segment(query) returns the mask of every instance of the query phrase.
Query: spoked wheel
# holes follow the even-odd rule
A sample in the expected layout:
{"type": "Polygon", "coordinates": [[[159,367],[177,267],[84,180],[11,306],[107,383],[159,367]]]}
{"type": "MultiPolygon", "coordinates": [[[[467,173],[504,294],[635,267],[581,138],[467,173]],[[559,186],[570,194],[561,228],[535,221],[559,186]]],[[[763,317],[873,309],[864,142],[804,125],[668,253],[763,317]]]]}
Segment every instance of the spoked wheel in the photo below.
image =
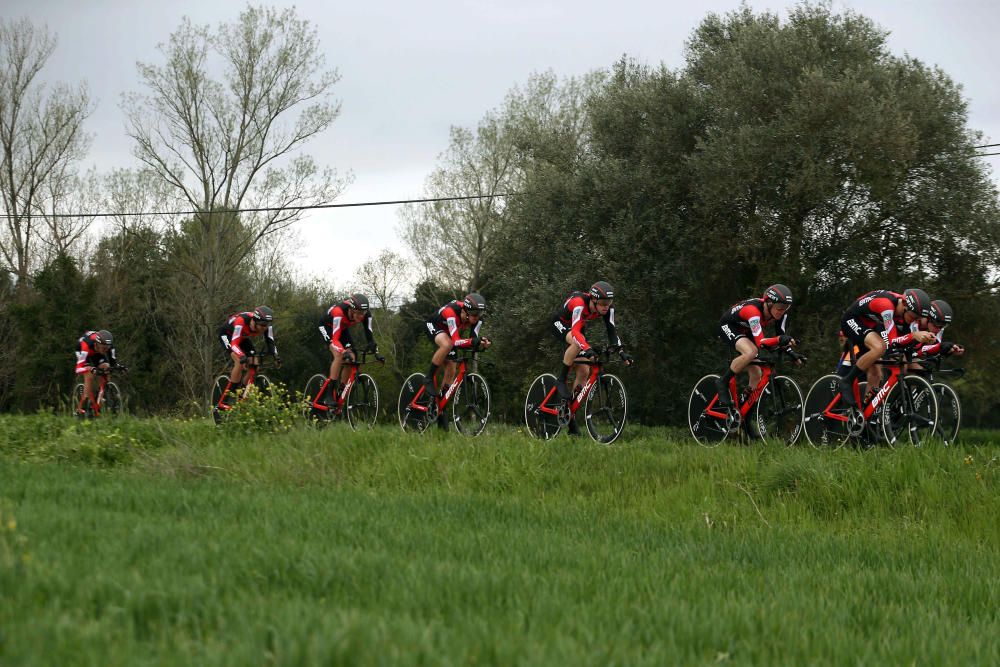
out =
{"type": "Polygon", "coordinates": [[[535,437],[547,440],[556,436],[561,429],[563,421],[558,415],[543,411],[543,408],[550,408],[559,411],[566,411],[565,404],[558,396],[556,376],[549,374],[542,374],[535,379],[530,386],[526,398],[524,412],[526,425],[530,433],[535,437]]]}
{"type": "Polygon", "coordinates": [[[123,412],[123,401],[121,392],[118,386],[113,382],[106,382],[104,397],[104,405],[103,403],[101,414],[106,416],[115,417],[120,416],[123,412]]]}
{"type": "Polygon", "coordinates": [[[739,427],[739,413],[732,409],[726,410],[718,407],[716,381],[720,376],[711,374],[703,377],[697,382],[689,397],[688,411],[689,427],[693,436],[699,444],[708,447],[717,446],[739,427]],[[726,417],[710,414],[709,411],[727,415],[726,417]]]}
{"type": "Polygon", "coordinates": [[[805,400],[803,421],[806,437],[810,444],[818,449],[836,449],[842,446],[856,429],[859,413],[845,405],[840,397],[839,376],[830,374],[822,377],[813,384],[805,400]]]}
{"type": "Polygon", "coordinates": [[[452,417],[458,431],[466,435],[476,436],[483,432],[490,416],[491,402],[489,389],[485,380],[481,375],[474,373],[468,373],[452,398],[452,417]]]}
{"type": "MultiPolygon", "coordinates": [[[[215,381],[212,396],[211,413],[217,425],[222,423],[228,415],[228,410],[223,410],[218,408],[219,401],[229,382],[228,376],[218,376],[215,381]]],[[[230,392],[226,398],[225,404],[231,408],[236,402],[237,398],[236,393],[230,392]]]]}
{"type": "Polygon", "coordinates": [[[398,415],[401,428],[405,431],[423,432],[436,417],[436,405],[426,391],[424,385],[425,376],[421,373],[414,373],[403,382],[398,401],[398,415]]]}
{"type": "MultiPolygon", "coordinates": [[[[307,421],[318,425],[326,423],[330,418],[332,414],[332,409],[324,410],[314,407],[312,404],[325,383],[327,379],[325,375],[319,374],[315,374],[309,378],[305,387],[304,394],[302,398],[302,412],[303,416],[307,421]]],[[[332,404],[335,400],[326,399],[332,404]]]]}
{"type": "Polygon", "coordinates": [[[920,446],[928,442],[934,433],[938,412],[937,398],[933,389],[927,380],[917,375],[909,375],[902,378],[901,382],[892,387],[885,399],[881,415],[881,422],[886,443],[891,447],[900,442],[920,446]]]}
{"type": "Polygon", "coordinates": [[[262,397],[269,397],[271,394],[271,382],[267,376],[261,374],[257,374],[254,379],[254,383],[255,389],[259,392],[262,397]]]}
{"type": "Polygon", "coordinates": [[[781,441],[789,446],[795,443],[801,434],[804,411],[804,402],[801,390],[794,380],[786,376],[775,376],[760,396],[756,405],[755,418],[757,431],[762,439],[773,438],[781,441]]]}
{"type": "Polygon", "coordinates": [[[596,441],[603,444],[611,444],[618,438],[624,429],[627,413],[627,395],[623,384],[616,376],[609,374],[604,374],[590,391],[587,398],[585,409],[586,424],[591,437],[596,441]]]}
{"type": "Polygon", "coordinates": [[[361,428],[369,429],[373,427],[377,419],[379,403],[379,394],[375,380],[367,374],[359,374],[350,390],[346,400],[347,419],[353,430],[361,428]]]}
{"type": "Polygon", "coordinates": [[[945,446],[949,446],[955,443],[958,437],[961,423],[961,406],[959,398],[953,388],[946,384],[940,383],[932,384],[938,403],[938,419],[934,435],[942,440],[945,446]]]}

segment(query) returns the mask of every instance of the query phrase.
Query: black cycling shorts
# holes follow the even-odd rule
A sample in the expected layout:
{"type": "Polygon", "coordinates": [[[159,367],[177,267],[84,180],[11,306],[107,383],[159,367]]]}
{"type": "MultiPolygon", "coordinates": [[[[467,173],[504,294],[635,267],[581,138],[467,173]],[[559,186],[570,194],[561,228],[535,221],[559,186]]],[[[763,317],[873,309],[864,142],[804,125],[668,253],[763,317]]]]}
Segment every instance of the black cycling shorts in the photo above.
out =
{"type": "Polygon", "coordinates": [[[735,349],[736,344],[739,339],[744,338],[752,341],[748,331],[739,328],[727,323],[719,324],[717,331],[717,336],[727,343],[731,348],[735,349]]]}
{"type": "Polygon", "coordinates": [[[849,341],[860,348],[859,356],[869,351],[865,344],[865,339],[868,333],[875,332],[881,336],[881,331],[868,325],[861,321],[854,318],[845,318],[841,322],[841,330],[849,341]]]}

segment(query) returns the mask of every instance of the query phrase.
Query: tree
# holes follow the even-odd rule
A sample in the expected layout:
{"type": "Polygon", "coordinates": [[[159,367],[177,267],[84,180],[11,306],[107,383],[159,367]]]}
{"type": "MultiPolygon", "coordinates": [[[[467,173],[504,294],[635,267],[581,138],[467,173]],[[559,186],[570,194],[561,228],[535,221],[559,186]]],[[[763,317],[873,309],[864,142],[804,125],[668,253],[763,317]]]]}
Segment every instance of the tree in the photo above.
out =
{"type": "Polygon", "coordinates": [[[394,306],[398,306],[402,288],[409,275],[410,266],[408,261],[400,255],[389,249],[383,249],[378,255],[370,258],[364,262],[358,270],[358,283],[361,289],[374,299],[379,309],[387,311],[394,306]]]}
{"type": "MultiPolygon", "coordinates": [[[[56,47],[56,40],[43,28],[38,28],[26,19],[15,21],[0,19],[0,197],[6,217],[0,236],[0,257],[16,276],[18,289],[26,288],[37,260],[36,251],[39,237],[47,228],[36,215],[57,206],[65,191],[63,184],[73,176],[73,167],[89,148],[89,137],[83,132],[83,123],[93,110],[86,85],[55,84],[47,92],[38,77],[56,47]]],[[[67,237],[60,235],[56,226],[57,248],[65,245],[67,237]]]]}
{"type": "Polygon", "coordinates": [[[510,215],[505,195],[522,191],[527,160],[532,156],[524,150],[530,145],[543,159],[554,160],[557,154],[572,156],[584,130],[582,103],[591,90],[599,84],[600,76],[596,75],[560,82],[551,72],[531,77],[523,90],[516,87],[508,94],[501,110],[487,113],[474,131],[458,127],[451,127],[449,148],[440,156],[440,164],[426,181],[425,194],[429,199],[468,196],[477,198],[457,201],[441,201],[405,208],[401,214],[401,233],[428,278],[457,293],[487,289],[486,267],[493,263],[503,230],[508,224],[510,215]],[[542,147],[557,148],[551,154],[542,147]],[[544,142],[542,136],[557,140],[544,142]]]}
{"type": "MultiPolygon", "coordinates": [[[[686,66],[675,72],[622,60],[586,106],[589,131],[571,160],[530,162],[522,196],[514,200],[499,252],[490,266],[506,318],[495,328],[498,352],[544,330],[545,315],[567,292],[602,277],[616,286],[620,329],[642,362],[625,376],[645,388],[629,403],[639,420],[684,422],[684,399],[697,375],[725,367],[725,353],[712,336],[722,310],[738,299],[759,294],[771,282],[787,283],[796,294],[791,329],[813,359],[835,358],[835,328],[849,301],[867,289],[921,286],[948,299],[960,297],[964,313],[990,309],[1000,257],[1000,218],[995,191],[971,147],[983,141],[967,127],[967,110],[957,85],[942,71],[888,52],[884,32],[867,19],[850,12],[835,15],[828,6],[799,5],[784,20],[745,8],[721,17],[709,14],[688,42],[686,66]]],[[[528,378],[544,366],[520,355],[501,354],[505,375],[528,378]]]]}
{"type": "Polygon", "coordinates": [[[210,387],[214,331],[229,305],[240,300],[234,275],[251,262],[266,237],[279,234],[300,217],[298,206],[330,203],[346,183],[330,169],[320,170],[312,158],[295,152],[330,125],[339,114],[339,106],[330,99],[338,74],[326,69],[315,29],[289,9],[283,11],[249,6],[233,24],[222,24],[215,32],[185,20],[162,49],[166,65],[139,64],[139,73],[147,93],[129,95],[123,103],[137,158],[167,183],[197,213],[173,229],[178,315],[176,324],[188,340],[193,336],[200,342],[189,351],[199,362],[201,378],[192,378],[192,386],[210,387]],[[221,80],[212,77],[213,55],[222,70],[221,80]]]}

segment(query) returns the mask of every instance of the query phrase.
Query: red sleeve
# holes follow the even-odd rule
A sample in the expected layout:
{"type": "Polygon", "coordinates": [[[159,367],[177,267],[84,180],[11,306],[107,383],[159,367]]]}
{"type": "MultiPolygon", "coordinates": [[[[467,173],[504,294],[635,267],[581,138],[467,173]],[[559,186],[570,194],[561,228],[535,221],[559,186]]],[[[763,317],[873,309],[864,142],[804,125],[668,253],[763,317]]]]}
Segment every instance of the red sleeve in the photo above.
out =
{"type": "Polygon", "coordinates": [[[88,372],[88,368],[86,362],[89,355],[93,350],[91,348],[88,340],[82,339],[80,342],[80,350],[76,352],[77,360],[75,370],[75,374],[80,374],[88,372]]]}
{"type": "Polygon", "coordinates": [[[246,337],[248,333],[247,329],[248,325],[246,321],[241,315],[235,318],[233,325],[233,332],[230,344],[231,351],[240,357],[245,356],[240,346],[240,343],[244,337],[246,337]]]}
{"type": "Polygon", "coordinates": [[[746,322],[750,328],[754,343],[758,348],[763,346],[770,347],[777,343],[775,338],[773,343],[768,343],[773,339],[764,339],[763,322],[763,317],[759,309],[754,304],[746,304],[739,312],[740,319],[746,322]]]}
{"type": "Polygon", "coordinates": [[[585,324],[584,312],[585,310],[585,303],[582,297],[577,296],[569,300],[567,304],[567,309],[570,313],[571,321],[570,333],[583,352],[590,348],[583,334],[583,328],[585,324]]]}

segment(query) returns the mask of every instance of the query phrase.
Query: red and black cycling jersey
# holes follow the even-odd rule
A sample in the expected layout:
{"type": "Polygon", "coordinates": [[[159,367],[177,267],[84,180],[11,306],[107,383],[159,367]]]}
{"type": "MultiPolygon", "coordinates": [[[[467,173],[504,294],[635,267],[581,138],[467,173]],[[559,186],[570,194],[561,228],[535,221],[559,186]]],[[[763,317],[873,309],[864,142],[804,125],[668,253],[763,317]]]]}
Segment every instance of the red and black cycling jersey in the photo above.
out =
{"type": "MultiPolygon", "coordinates": [[[[342,352],[351,342],[348,330],[352,325],[349,315],[350,304],[346,300],[332,306],[321,318],[319,328],[321,334],[326,341],[342,352]]],[[[362,322],[367,340],[371,349],[375,348],[375,342],[372,327],[372,314],[366,311],[362,322]]]]}
{"type": "Polygon", "coordinates": [[[429,332],[432,338],[441,332],[445,332],[451,337],[454,347],[461,349],[472,348],[474,340],[479,338],[479,333],[482,326],[481,318],[473,327],[469,338],[461,338],[460,333],[462,324],[461,317],[463,302],[459,300],[454,300],[439,308],[427,321],[429,332]]]}
{"type": "Polygon", "coordinates": [[[97,351],[97,331],[86,331],[82,337],[78,339],[76,350],[76,360],[75,373],[80,374],[88,372],[90,368],[98,367],[101,363],[107,362],[112,366],[118,366],[115,349],[112,345],[107,354],[103,354],[97,351]]]}
{"type": "Polygon", "coordinates": [[[590,347],[583,334],[586,323],[600,317],[604,318],[607,334],[608,344],[613,347],[621,347],[621,341],[617,333],[615,322],[615,311],[612,305],[603,317],[599,312],[590,310],[590,294],[574,290],[566,299],[560,308],[555,311],[551,317],[553,325],[562,333],[569,333],[580,347],[581,351],[587,351],[590,347]]]}
{"type": "Polygon", "coordinates": [[[758,347],[773,348],[778,345],[780,337],[786,333],[788,315],[786,311],[780,320],[764,317],[764,301],[759,298],[750,298],[736,303],[724,312],[720,320],[719,326],[723,333],[747,337],[758,347]],[[771,337],[764,338],[764,331],[767,326],[773,324],[778,335],[771,337]]]}
{"type": "Polygon", "coordinates": [[[226,324],[220,329],[219,334],[225,347],[230,351],[241,357],[245,355],[244,343],[249,343],[251,338],[264,334],[268,353],[276,356],[277,352],[273,331],[273,326],[269,324],[263,332],[253,333],[250,329],[250,324],[253,319],[253,312],[242,312],[228,317],[226,324]]]}
{"type": "Polygon", "coordinates": [[[900,316],[899,321],[902,325],[904,331],[897,331],[897,322],[896,307],[904,295],[887,290],[875,290],[866,293],[853,302],[843,316],[843,321],[847,322],[853,320],[867,328],[880,332],[886,344],[904,347],[914,343],[913,332],[900,316]]]}
{"type": "MultiPolygon", "coordinates": [[[[945,327],[942,327],[934,334],[936,339],[933,343],[925,344],[921,344],[911,341],[916,347],[917,356],[925,357],[937,354],[942,351],[943,341],[943,331],[945,327]]],[[[902,317],[897,317],[895,321],[897,338],[907,333],[914,333],[918,331],[930,331],[926,318],[921,318],[907,325],[902,317]]]]}

